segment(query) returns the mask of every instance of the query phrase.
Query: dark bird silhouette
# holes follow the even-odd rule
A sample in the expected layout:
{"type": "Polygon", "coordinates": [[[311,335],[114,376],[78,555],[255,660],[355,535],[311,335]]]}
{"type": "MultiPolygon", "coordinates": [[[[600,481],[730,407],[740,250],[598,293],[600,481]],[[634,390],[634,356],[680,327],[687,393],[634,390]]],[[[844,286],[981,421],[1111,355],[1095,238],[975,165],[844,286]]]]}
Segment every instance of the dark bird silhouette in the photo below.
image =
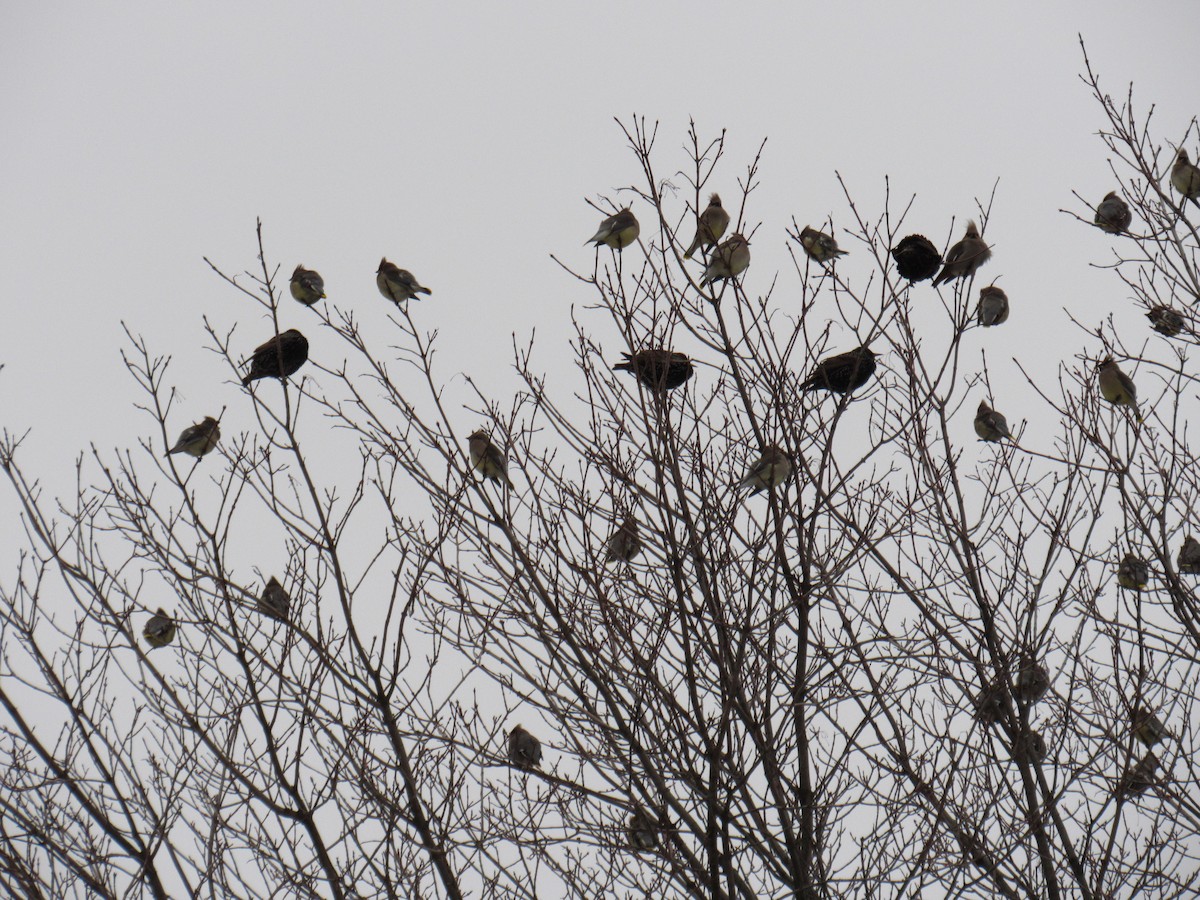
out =
{"type": "Polygon", "coordinates": [[[287,620],[290,607],[290,596],[277,579],[273,575],[264,588],[257,602],[257,608],[259,612],[281,620],[287,620]]]}
{"type": "Polygon", "coordinates": [[[1127,231],[1132,221],[1132,214],[1127,204],[1116,192],[1112,191],[1107,194],[1096,208],[1094,220],[1095,225],[1105,232],[1112,234],[1119,234],[1127,231]]]}
{"type": "Polygon", "coordinates": [[[835,393],[846,394],[862,386],[869,380],[876,370],[876,355],[864,345],[855,349],[833,356],[819,362],[807,379],[799,386],[804,391],[827,390],[835,393]]]}
{"type": "Polygon", "coordinates": [[[647,348],[633,354],[623,353],[625,360],[612,366],[615,371],[628,371],[634,374],[641,383],[649,389],[659,393],[679,387],[694,375],[694,368],[690,360],[685,354],[661,348],[647,348]]]}
{"type": "Polygon", "coordinates": [[[942,263],[942,258],[935,245],[921,234],[910,234],[902,239],[891,252],[900,275],[911,282],[918,282],[934,277],[942,263]]]}
{"type": "Polygon", "coordinates": [[[935,287],[944,282],[957,278],[965,278],[974,274],[977,269],[991,257],[991,250],[981,238],[976,225],[973,221],[969,221],[963,238],[951,247],[945,258],[944,266],[941,272],[932,282],[935,287]]]}
{"type": "Polygon", "coordinates": [[[1001,288],[991,285],[981,289],[977,312],[978,321],[981,327],[991,327],[1006,322],[1009,315],[1009,302],[1006,294],[1001,288]]]}
{"type": "Polygon", "coordinates": [[[1146,316],[1150,321],[1154,331],[1168,337],[1176,337],[1185,330],[1185,321],[1181,314],[1168,306],[1156,305],[1147,312],[1146,316]]]}
{"type": "Polygon", "coordinates": [[[156,612],[146,623],[143,630],[143,635],[148,644],[153,648],[159,648],[172,643],[176,634],[176,625],[174,620],[160,607],[156,612]]]}
{"type": "Polygon", "coordinates": [[[535,768],[539,766],[542,758],[542,751],[540,741],[520,725],[516,725],[510,732],[508,738],[508,756],[511,763],[516,766],[523,768],[535,768]]]}
{"type": "Polygon", "coordinates": [[[243,384],[248,385],[255,380],[270,377],[285,379],[293,374],[308,360],[308,340],[297,329],[290,329],[265,342],[255,349],[251,357],[249,373],[243,378],[243,384]]]}
{"type": "Polygon", "coordinates": [[[627,516],[622,524],[610,537],[607,543],[606,563],[616,560],[630,563],[642,550],[642,545],[639,535],[639,528],[637,520],[632,516],[627,516]]]}

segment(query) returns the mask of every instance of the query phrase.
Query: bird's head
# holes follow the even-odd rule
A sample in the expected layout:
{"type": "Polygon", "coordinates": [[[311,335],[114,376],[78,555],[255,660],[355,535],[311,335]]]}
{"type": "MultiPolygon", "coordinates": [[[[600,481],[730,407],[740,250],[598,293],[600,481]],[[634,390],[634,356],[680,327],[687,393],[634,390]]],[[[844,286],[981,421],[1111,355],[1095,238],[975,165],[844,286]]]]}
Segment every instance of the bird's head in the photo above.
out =
{"type": "Polygon", "coordinates": [[[385,257],[381,259],[381,262],[377,270],[377,274],[381,272],[390,265],[388,261],[385,257]]]}
{"type": "Polygon", "coordinates": [[[978,239],[980,234],[976,224],[973,220],[969,220],[967,225],[966,232],[966,237],[978,239]]]}
{"type": "Polygon", "coordinates": [[[711,206],[722,207],[722,202],[718,194],[714,192],[710,195],[709,204],[711,206]]]}

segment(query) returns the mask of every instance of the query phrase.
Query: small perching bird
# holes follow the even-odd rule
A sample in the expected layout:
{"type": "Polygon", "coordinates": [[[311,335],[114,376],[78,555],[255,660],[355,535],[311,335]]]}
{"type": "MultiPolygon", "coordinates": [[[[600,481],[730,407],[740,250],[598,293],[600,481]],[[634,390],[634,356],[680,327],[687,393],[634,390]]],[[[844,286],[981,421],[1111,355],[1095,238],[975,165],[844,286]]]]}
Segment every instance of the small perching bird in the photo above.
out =
{"type": "Polygon", "coordinates": [[[1190,162],[1187,150],[1180,148],[1172,168],[1170,177],[1172,186],[1187,198],[1200,205],[1200,168],[1190,162]]]}
{"type": "Polygon", "coordinates": [[[1185,539],[1178,554],[1178,569],[1181,574],[1200,574],[1200,541],[1189,534],[1185,539]]]}
{"type": "Polygon", "coordinates": [[[168,450],[166,455],[185,453],[199,459],[216,448],[220,438],[220,431],[218,421],[210,416],[206,416],[202,421],[187,428],[182,432],[174,446],[168,450]]]}
{"type": "Polygon", "coordinates": [[[1094,224],[1106,233],[1115,234],[1125,233],[1132,222],[1132,213],[1123,198],[1115,190],[1107,193],[1095,210],[1094,224]]]}
{"type": "Polygon", "coordinates": [[[1183,332],[1186,324],[1182,315],[1170,307],[1163,305],[1154,305],[1145,315],[1149,319],[1154,331],[1167,337],[1175,337],[1183,332]]]}
{"type": "Polygon", "coordinates": [[[974,718],[983,724],[992,724],[999,720],[1004,711],[1004,693],[1002,685],[998,682],[990,682],[973,698],[974,718]]]}
{"type": "Polygon", "coordinates": [[[694,375],[694,368],[690,360],[685,354],[662,348],[647,348],[632,354],[622,353],[623,361],[613,365],[613,371],[628,371],[634,374],[640,383],[652,391],[659,393],[678,388],[694,375]]]}
{"type": "Polygon", "coordinates": [[[1110,356],[1101,361],[1097,367],[1098,384],[1103,398],[1114,405],[1128,407],[1133,411],[1138,421],[1142,421],[1137,402],[1137,390],[1133,381],[1110,356]]]}
{"type": "Polygon", "coordinates": [[[309,347],[307,339],[297,329],[290,329],[263,343],[253,351],[248,374],[244,376],[242,383],[247,386],[254,380],[271,377],[285,379],[293,374],[307,361],[309,347]]]}
{"type": "Polygon", "coordinates": [[[297,265],[291,277],[289,285],[291,294],[295,300],[307,306],[313,306],[317,301],[326,297],[323,279],[316,271],[307,269],[301,265],[297,265]]]}
{"type": "Polygon", "coordinates": [[[507,461],[505,455],[492,441],[490,435],[485,431],[480,429],[468,436],[469,455],[472,468],[480,473],[486,478],[511,488],[513,485],[507,473],[507,461]]]}
{"type": "Polygon", "coordinates": [[[701,286],[708,286],[716,282],[736,277],[746,269],[750,262],[749,241],[739,233],[735,233],[719,245],[711,255],[700,282],[701,286]]]}
{"type": "Polygon", "coordinates": [[[980,401],[974,423],[975,432],[982,441],[997,442],[1005,438],[1012,439],[1005,416],[992,408],[984,401],[980,401]]]}
{"type": "Polygon", "coordinates": [[[257,608],[259,612],[280,620],[287,620],[289,612],[291,599],[288,593],[276,578],[272,575],[265,586],[257,601],[257,608]]]}
{"type": "Polygon", "coordinates": [[[639,852],[648,852],[654,850],[658,844],[658,824],[656,818],[642,807],[638,807],[630,818],[628,826],[628,835],[631,846],[639,852]]]}
{"type": "Polygon", "coordinates": [[[864,385],[874,373],[876,368],[876,358],[874,353],[864,345],[852,350],[825,359],[819,362],[805,381],[801,382],[800,389],[805,391],[826,390],[841,394],[846,394],[864,385]]]}
{"type": "Polygon", "coordinates": [[[730,216],[723,206],[718,193],[712,193],[708,205],[698,218],[696,235],[684,254],[684,259],[690,259],[698,249],[711,247],[717,243],[723,235],[730,222],[730,216]]]}
{"type": "Polygon", "coordinates": [[[586,243],[592,243],[597,247],[604,245],[616,250],[620,251],[634,242],[640,233],[640,226],[630,207],[625,207],[602,221],[596,233],[586,243]]]}
{"type": "Polygon", "coordinates": [[[1022,654],[1017,672],[1012,681],[1012,696],[1019,701],[1030,704],[1037,703],[1048,691],[1050,684],[1050,680],[1046,669],[1029,654],[1022,654]]]}
{"type": "Polygon", "coordinates": [[[1140,591],[1148,585],[1150,572],[1148,564],[1130,551],[1122,558],[1117,571],[1117,580],[1120,587],[1130,590],[1140,591]]]}
{"type": "Polygon", "coordinates": [[[606,547],[606,562],[619,561],[629,563],[642,551],[642,543],[639,536],[639,526],[637,520],[631,515],[627,515],[622,524],[608,539],[606,547]]]}
{"type": "Polygon", "coordinates": [[[800,242],[808,257],[822,264],[833,261],[841,255],[848,255],[848,251],[840,250],[834,237],[806,225],[799,234],[800,242]]]}
{"type": "Polygon", "coordinates": [[[143,629],[143,637],[152,648],[158,648],[166,646],[173,642],[176,634],[176,622],[161,608],[157,608],[156,613],[146,623],[143,629]]]}
{"type": "Polygon", "coordinates": [[[1046,742],[1037,730],[1029,729],[1017,736],[1013,744],[1012,751],[1013,759],[1018,762],[1023,762],[1036,765],[1044,761],[1047,754],[1046,742]]]}
{"type": "Polygon", "coordinates": [[[1128,797],[1140,795],[1156,784],[1156,774],[1161,762],[1153,752],[1148,751],[1143,758],[1125,770],[1119,781],[1116,790],[1117,795],[1121,797],[1128,797]]]}
{"type": "Polygon", "coordinates": [[[945,257],[944,266],[941,272],[932,283],[935,288],[944,282],[959,278],[966,278],[972,276],[980,266],[991,258],[991,250],[982,238],[974,221],[969,221],[963,238],[951,247],[945,257]]]}
{"type": "Polygon", "coordinates": [[[1166,738],[1171,736],[1162,720],[1152,710],[1136,705],[1131,712],[1130,723],[1134,737],[1147,747],[1152,747],[1166,738]]]}
{"type": "Polygon", "coordinates": [[[381,261],[377,273],[377,286],[380,292],[385,298],[394,302],[399,306],[405,301],[419,299],[416,295],[421,294],[432,295],[431,290],[419,284],[415,277],[409,270],[399,268],[384,257],[381,261]]]}
{"type": "Polygon", "coordinates": [[[1001,288],[991,285],[981,289],[978,303],[977,316],[979,325],[983,327],[990,327],[1004,323],[1009,318],[1009,302],[1006,294],[1001,288]]]}
{"type": "Polygon", "coordinates": [[[789,478],[793,470],[793,462],[786,452],[776,445],[765,448],[738,485],[742,488],[750,488],[750,496],[755,495],[765,490],[772,490],[789,478]]]}
{"type": "Polygon", "coordinates": [[[542,748],[539,740],[520,725],[516,725],[510,732],[508,736],[508,758],[513,765],[522,768],[535,768],[539,766],[542,758],[542,748]]]}
{"type": "Polygon", "coordinates": [[[897,270],[901,276],[913,283],[929,279],[935,276],[942,263],[942,258],[935,245],[922,234],[911,234],[903,238],[890,252],[896,262],[897,270]]]}

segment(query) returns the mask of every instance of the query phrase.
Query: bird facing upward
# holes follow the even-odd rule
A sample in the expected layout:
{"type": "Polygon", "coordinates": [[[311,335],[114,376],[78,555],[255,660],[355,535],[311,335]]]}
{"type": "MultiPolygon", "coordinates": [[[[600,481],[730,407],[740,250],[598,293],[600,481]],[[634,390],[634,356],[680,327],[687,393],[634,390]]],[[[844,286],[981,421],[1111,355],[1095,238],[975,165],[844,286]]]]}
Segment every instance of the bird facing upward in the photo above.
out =
{"type": "Polygon", "coordinates": [[[684,259],[690,259],[697,249],[710,247],[716,244],[723,235],[730,222],[730,216],[723,206],[718,194],[712,193],[708,205],[698,218],[697,228],[695,236],[684,255],[684,259]]]}
{"type": "Polygon", "coordinates": [[[431,290],[419,284],[411,272],[400,268],[383,257],[377,272],[377,286],[381,294],[398,305],[408,300],[417,299],[418,294],[432,295],[431,290]]]}
{"type": "Polygon", "coordinates": [[[974,274],[977,269],[991,257],[991,250],[982,239],[974,221],[969,221],[963,238],[951,247],[945,258],[944,266],[941,272],[933,281],[933,286],[958,278],[966,278],[974,274]]]}

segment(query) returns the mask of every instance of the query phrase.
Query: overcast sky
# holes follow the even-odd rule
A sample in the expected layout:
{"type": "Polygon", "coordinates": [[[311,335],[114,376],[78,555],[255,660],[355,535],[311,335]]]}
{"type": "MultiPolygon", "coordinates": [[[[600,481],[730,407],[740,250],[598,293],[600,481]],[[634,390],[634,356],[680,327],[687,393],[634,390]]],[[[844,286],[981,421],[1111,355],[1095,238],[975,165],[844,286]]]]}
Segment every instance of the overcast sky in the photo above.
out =
{"type": "MultiPolygon", "coordinates": [[[[1047,367],[1086,343],[1065,321],[1064,304],[1094,320],[1129,303],[1116,277],[1087,267],[1104,259],[1112,239],[1057,212],[1079,208],[1071,189],[1097,200],[1114,185],[1100,140],[1101,113],[1081,82],[1080,31],[1108,91],[1122,97],[1132,80],[1139,109],[1156,104],[1156,136],[1180,141],[1200,99],[1193,70],[1200,9],[1195,2],[952,3],[643,3],[228,3],[8,4],[0,15],[0,253],[8,285],[0,344],[0,422],[12,429],[34,428],[28,457],[52,484],[68,477],[70,460],[91,441],[108,450],[153,433],[132,404],[142,399],[121,364],[122,320],[173,361],[171,381],[183,392],[178,428],[227,405],[226,428],[250,428],[249,403],[218,358],[203,348],[202,314],[224,329],[239,323],[233,346],[248,350],[270,334],[259,313],[208,271],[203,255],[234,272],[254,267],[254,218],[263,218],[268,252],[286,276],[300,262],[324,274],[330,301],[354,310],[386,339],[388,305],[374,288],[374,270],[384,254],[434,289],[421,315],[442,333],[443,365],[486,377],[511,366],[510,333],[524,337],[535,325],[547,360],[568,336],[570,307],[595,298],[554,264],[551,253],[587,269],[593,253],[582,245],[600,218],[583,201],[639,181],[640,171],[612,117],[659,119],[658,172],[667,177],[684,167],[688,118],[708,137],[728,129],[728,158],[713,184],[729,198],[761,140],[769,139],[749,219],[761,224],[745,285],[754,294],[782,271],[781,304],[796,284],[785,249],[788,222],[850,221],[834,172],[841,172],[867,216],[878,215],[887,174],[895,197],[918,196],[910,224],[942,244],[1000,179],[988,238],[996,250],[985,276],[1000,275],[1014,307],[1010,322],[989,334],[989,359],[1024,354],[1047,367]]],[[[333,366],[345,351],[288,298],[282,326],[308,325],[313,357],[333,366]]],[[[852,253],[838,271],[855,278],[853,247],[852,253]]]]}

